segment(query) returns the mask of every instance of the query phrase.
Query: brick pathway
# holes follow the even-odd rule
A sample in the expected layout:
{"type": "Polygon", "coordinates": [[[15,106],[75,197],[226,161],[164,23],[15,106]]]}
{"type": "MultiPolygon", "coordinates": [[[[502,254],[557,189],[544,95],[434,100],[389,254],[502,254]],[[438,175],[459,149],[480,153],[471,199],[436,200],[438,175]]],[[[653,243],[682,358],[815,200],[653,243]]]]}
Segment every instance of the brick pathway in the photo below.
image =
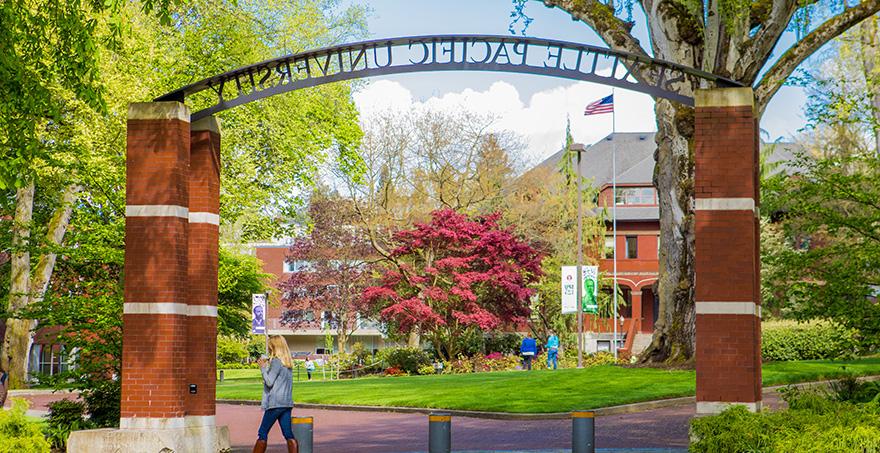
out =
{"type": "MultiPolygon", "coordinates": [[[[403,453],[425,451],[427,447],[427,416],[419,414],[294,409],[295,415],[312,415],[315,420],[315,447],[318,452],[403,453]]],[[[480,419],[465,417],[452,417],[453,448],[458,451],[484,451],[488,450],[519,451],[525,450],[550,452],[570,449],[570,420],[517,421],[480,419]]],[[[596,419],[597,447],[604,449],[644,449],[655,452],[686,449],[688,441],[688,422],[694,415],[694,404],[658,409],[635,413],[600,417],[596,419]]],[[[229,426],[232,445],[237,453],[250,451],[262,414],[259,406],[217,404],[217,424],[229,426]]],[[[31,410],[44,411],[49,402],[63,398],[74,398],[69,394],[42,393],[23,396],[32,402],[31,410]]],[[[283,439],[277,425],[270,432],[270,452],[284,452],[283,439]]],[[[765,406],[779,407],[778,394],[764,394],[765,406]]]]}

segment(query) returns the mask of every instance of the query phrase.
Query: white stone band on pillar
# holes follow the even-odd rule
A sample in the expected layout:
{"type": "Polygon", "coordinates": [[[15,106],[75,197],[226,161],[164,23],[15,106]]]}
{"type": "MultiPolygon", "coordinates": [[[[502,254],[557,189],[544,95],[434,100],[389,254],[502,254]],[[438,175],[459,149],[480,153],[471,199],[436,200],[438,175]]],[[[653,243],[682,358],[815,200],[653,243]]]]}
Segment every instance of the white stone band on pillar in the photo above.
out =
{"type": "Polygon", "coordinates": [[[215,416],[212,415],[208,416],[198,416],[186,415],[185,418],[185,427],[192,427],[215,426],[216,424],[215,416]]]}
{"type": "Polygon", "coordinates": [[[186,423],[184,417],[170,418],[133,417],[132,417],[120,418],[120,429],[141,429],[150,430],[173,429],[180,429],[185,427],[186,423]]]}
{"type": "Polygon", "coordinates": [[[188,305],[187,317],[188,316],[192,317],[196,316],[213,317],[218,317],[218,310],[217,306],[209,305],[188,305]]]}
{"type": "Polygon", "coordinates": [[[181,303],[153,303],[131,302],[126,302],[124,305],[123,314],[130,314],[167,315],[196,316],[217,317],[217,307],[210,305],[189,305],[181,303]]]}
{"type": "Polygon", "coordinates": [[[190,223],[205,223],[219,226],[220,220],[219,214],[212,213],[208,212],[189,212],[188,218],[190,223]]]}
{"type": "Polygon", "coordinates": [[[734,405],[741,405],[746,407],[750,412],[759,412],[762,407],[762,401],[752,402],[720,402],[698,401],[696,404],[696,414],[717,414],[734,405]]]}
{"type": "Polygon", "coordinates": [[[751,198],[695,198],[695,209],[699,211],[728,210],[740,210],[755,211],[755,201],[751,198]]]}
{"type": "Polygon", "coordinates": [[[173,205],[126,205],[126,217],[177,217],[187,219],[189,218],[188,208],[183,206],[173,205]]]}
{"type": "Polygon", "coordinates": [[[760,317],[761,313],[760,306],[750,301],[741,302],[735,301],[696,301],[696,314],[747,315],[755,315],[760,317]]]}

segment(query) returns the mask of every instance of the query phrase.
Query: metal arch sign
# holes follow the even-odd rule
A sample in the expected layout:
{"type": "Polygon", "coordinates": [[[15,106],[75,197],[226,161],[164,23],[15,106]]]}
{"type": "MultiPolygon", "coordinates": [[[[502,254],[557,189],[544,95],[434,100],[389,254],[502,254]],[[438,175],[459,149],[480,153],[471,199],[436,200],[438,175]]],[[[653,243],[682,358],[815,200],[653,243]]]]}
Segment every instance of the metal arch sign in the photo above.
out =
{"type": "Polygon", "coordinates": [[[192,114],[193,121],[239,105],[286,92],[333,82],[382,75],[436,71],[493,71],[542,75],[603,84],[636,91],[690,105],[694,104],[693,98],[676,92],[673,85],[689,76],[706,80],[719,86],[743,86],[738,83],[706,72],[665,61],[599,47],[570,42],[536,38],[483,35],[436,35],[373,40],[330,47],[290,55],[247,66],[205,79],[160,97],[156,101],[185,101],[186,97],[209,89],[216,97],[216,104],[192,114]]]}

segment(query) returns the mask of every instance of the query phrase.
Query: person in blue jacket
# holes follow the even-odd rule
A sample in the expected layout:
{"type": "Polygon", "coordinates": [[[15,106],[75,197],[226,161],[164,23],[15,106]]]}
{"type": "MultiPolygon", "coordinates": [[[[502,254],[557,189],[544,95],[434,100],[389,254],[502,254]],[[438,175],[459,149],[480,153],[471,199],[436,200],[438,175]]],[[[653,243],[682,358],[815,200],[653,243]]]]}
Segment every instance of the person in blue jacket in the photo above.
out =
{"type": "Polygon", "coordinates": [[[551,368],[551,362],[552,364],[552,369],[557,369],[558,361],[558,357],[559,339],[557,335],[551,330],[546,344],[547,350],[547,365],[548,369],[551,368]]]}
{"type": "Polygon", "coordinates": [[[531,337],[531,333],[527,332],[525,337],[523,338],[521,346],[521,354],[523,357],[523,364],[526,370],[531,370],[531,363],[533,358],[537,353],[537,345],[535,339],[531,337]]]}

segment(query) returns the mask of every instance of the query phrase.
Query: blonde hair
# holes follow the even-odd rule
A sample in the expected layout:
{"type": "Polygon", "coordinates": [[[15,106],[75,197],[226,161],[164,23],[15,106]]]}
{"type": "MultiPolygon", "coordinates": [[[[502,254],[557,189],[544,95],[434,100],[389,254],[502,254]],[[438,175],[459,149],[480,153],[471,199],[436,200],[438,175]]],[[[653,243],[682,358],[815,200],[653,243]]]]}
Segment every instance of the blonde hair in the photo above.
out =
{"type": "Polygon", "coordinates": [[[286,340],[281,335],[274,335],[269,337],[268,346],[268,354],[269,358],[278,358],[286,368],[291,369],[293,368],[293,363],[286,340]]]}

